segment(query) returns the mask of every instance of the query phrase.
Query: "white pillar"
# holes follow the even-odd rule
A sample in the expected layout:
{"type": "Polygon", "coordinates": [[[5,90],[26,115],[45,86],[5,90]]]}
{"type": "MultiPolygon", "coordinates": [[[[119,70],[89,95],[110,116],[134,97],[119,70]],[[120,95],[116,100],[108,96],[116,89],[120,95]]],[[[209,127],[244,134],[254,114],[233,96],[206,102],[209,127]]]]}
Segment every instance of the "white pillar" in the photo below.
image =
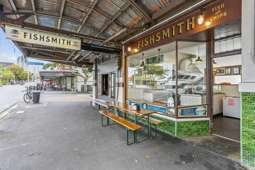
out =
{"type": "Polygon", "coordinates": [[[240,86],[240,91],[243,92],[255,92],[255,57],[254,53],[255,45],[254,47],[255,35],[255,7],[255,1],[253,0],[242,0],[242,82],[240,86]]]}
{"type": "Polygon", "coordinates": [[[242,164],[250,169],[255,169],[255,140],[254,136],[255,126],[255,111],[254,107],[255,103],[255,57],[254,53],[255,43],[254,44],[255,38],[255,0],[242,0],[242,82],[239,87],[241,94],[241,101],[242,105],[241,114],[241,160],[242,164]]]}
{"type": "Polygon", "coordinates": [[[98,84],[97,79],[97,73],[98,75],[97,68],[97,60],[94,65],[93,63],[93,77],[92,92],[92,106],[95,106],[95,100],[97,97],[97,82],[98,84]]]}

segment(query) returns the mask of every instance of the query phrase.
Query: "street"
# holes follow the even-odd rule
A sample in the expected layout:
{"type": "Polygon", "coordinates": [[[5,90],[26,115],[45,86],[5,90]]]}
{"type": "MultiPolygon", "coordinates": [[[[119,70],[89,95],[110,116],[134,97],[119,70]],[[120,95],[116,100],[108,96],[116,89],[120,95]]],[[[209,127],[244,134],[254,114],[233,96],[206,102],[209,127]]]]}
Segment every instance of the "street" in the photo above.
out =
{"type": "Polygon", "coordinates": [[[4,110],[11,106],[17,102],[18,102],[22,101],[23,93],[24,93],[23,90],[25,90],[25,86],[17,85],[8,85],[0,87],[0,113],[4,110]]]}

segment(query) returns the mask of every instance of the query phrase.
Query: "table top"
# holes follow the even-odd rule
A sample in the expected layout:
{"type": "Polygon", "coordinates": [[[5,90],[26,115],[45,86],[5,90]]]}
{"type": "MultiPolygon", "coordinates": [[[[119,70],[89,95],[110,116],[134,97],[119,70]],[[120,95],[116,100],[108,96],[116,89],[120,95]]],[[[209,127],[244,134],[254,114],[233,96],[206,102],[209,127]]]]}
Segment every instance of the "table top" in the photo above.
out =
{"type": "Polygon", "coordinates": [[[112,107],[114,107],[122,111],[127,112],[133,113],[133,114],[142,116],[149,115],[154,113],[155,112],[150,110],[144,109],[140,109],[139,111],[135,110],[134,110],[127,104],[118,104],[116,105],[112,105],[112,107]]]}

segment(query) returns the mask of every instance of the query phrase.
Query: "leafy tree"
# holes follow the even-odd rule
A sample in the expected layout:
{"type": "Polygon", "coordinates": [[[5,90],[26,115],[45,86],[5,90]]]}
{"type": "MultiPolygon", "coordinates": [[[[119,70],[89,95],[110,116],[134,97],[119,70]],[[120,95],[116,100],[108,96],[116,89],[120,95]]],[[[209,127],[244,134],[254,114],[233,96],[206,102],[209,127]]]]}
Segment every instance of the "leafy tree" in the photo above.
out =
{"type": "Polygon", "coordinates": [[[15,77],[12,71],[8,68],[4,69],[3,69],[2,73],[1,77],[2,75],[1,80],[1,81],[3,84],[7,84],[10,83],[11,80],[14,80],[15,77]]]}
{"type": "Polygon", "coordinates": [[[14,74],[14,79],[17,80],[26,80],[27,78],[26,74],[28,73],[21,67],[17,65],[14,64],[9,67],[10,71],[14,74]]]}
{"type": "Polygon", "coordinates": [[[91,78],[92,74],[93,66],[91,65],[87,66],[82,67],[82,72],[84,76],[85,81],[87,81],[90,76],[91,78]]]}
{"type": "Polygon", "coordinates": [[[50,69],[51,70],[55,69],[57,67],[57,63],[47,63],[43,65],[43,69],[46,70],[50,69]]]}

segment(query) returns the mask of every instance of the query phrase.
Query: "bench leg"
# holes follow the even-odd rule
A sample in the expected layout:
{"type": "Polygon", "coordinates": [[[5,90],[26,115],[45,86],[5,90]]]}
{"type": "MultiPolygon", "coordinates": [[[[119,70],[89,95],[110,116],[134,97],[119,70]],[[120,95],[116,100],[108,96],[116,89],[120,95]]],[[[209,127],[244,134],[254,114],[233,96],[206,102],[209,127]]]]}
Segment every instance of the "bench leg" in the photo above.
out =
{"type": "Polygon", "coordinates": [[[109,126],[109,118],[107,116],[107,126],[109,126]]]}
{"type": "Polygon", "coordinates": [[[103,117],[105,116],[101,115],[101,126],[103,127],[104,126],[103,123],[103,117]]]}
{"type": "Polygon", "coordinates": [[[130,130],[126,129],[126,139],[127,145],[130,145],[129,140],[129,131],[130,130]]]}
{"type": "Polygon", "coordinates": [[[136,131],[133,131],[134,143],[137,143],[137,138],[136,131]]]}

